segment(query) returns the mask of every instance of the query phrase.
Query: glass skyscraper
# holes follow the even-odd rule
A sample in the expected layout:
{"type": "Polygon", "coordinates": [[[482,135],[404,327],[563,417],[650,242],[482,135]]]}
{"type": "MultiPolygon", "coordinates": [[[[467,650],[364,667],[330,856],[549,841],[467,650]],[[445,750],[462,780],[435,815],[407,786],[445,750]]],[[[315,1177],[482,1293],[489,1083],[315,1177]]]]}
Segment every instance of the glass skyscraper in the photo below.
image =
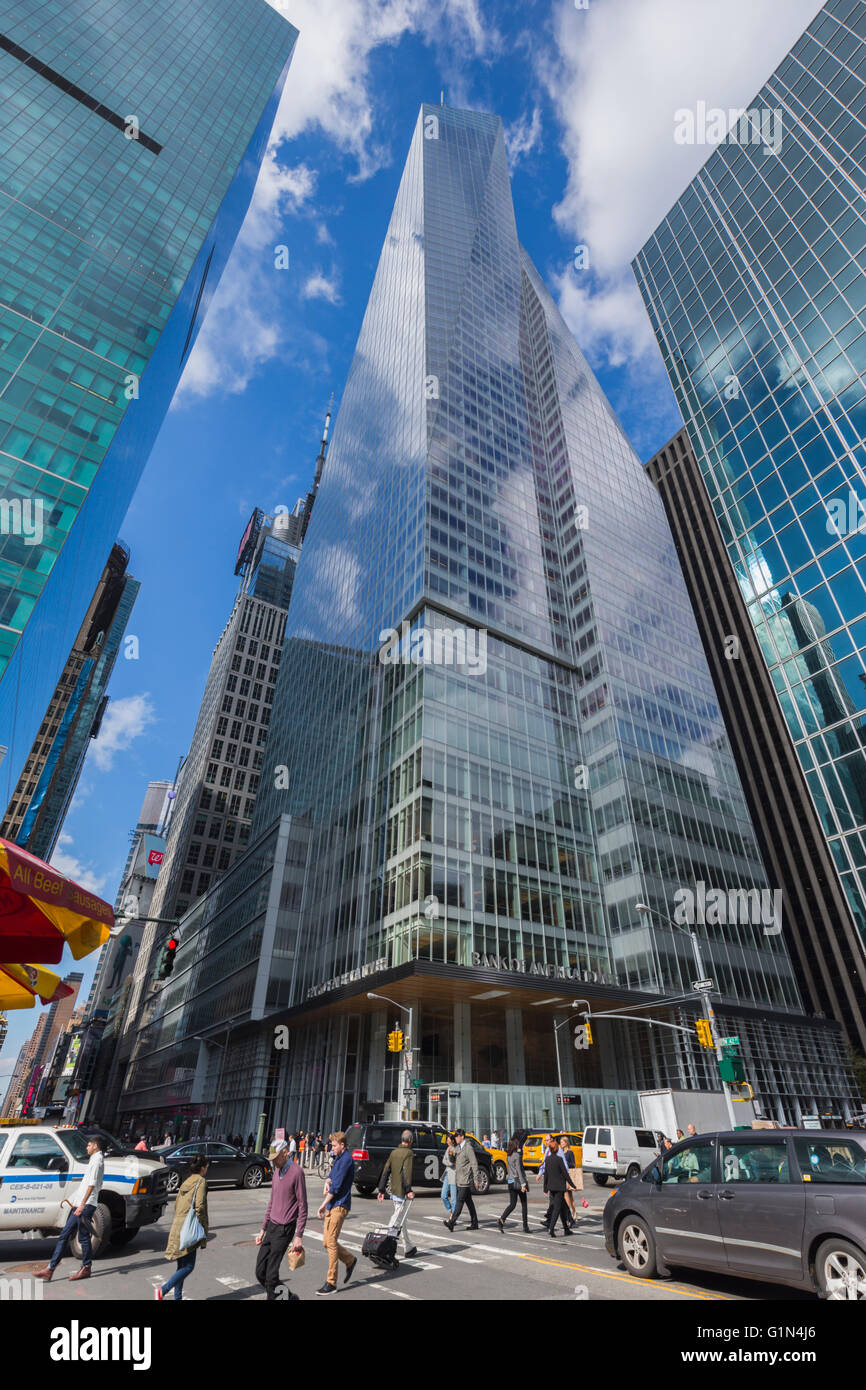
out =
{"type": "MultiPolygon", "coordinates": [[[[248,1127],[263,1109],[294,1125],[317,1115],[328,1125],[408,1106],[383,1042],[389,1014],[366,994],[381,988],[413,1008],[416,1063],[425,1082],[452,1083],[473,1124],[543,1122],[557,1078],[552,1024],[581,995],[600,1008],[690,990],[695,970],[687,934],[665,926],[678,890],[721,889],[759,896],[767,884],[661,501],[517,236],[502,125],[493,115],[424,105],[419,113],[295,579],[248,852],[182,922],[176,969],[139,1041],[125,1105],[136,1114],[207,1101],[218,1070],[222,1087],[214,1127],[248,1127]],[[274,1053],[272,1023],[284,1016],[296,1030],[287,1058],[274,1053]],[[641,901],[662,915],[651,920],[636,910],[641,901]]],[[[816,1088],[844,1094],[836,1028],[805,1021],[783,938],[753,918],[701,926],[706,962],[734,1031],[751,1039],[754,1076],[785,1114],[816,1088]]],[[[566,1043],[561,1084],[582,1090],[584,1113],[636,1118],[640,1086],[713,1083],[703,1057],[676,1031],[605,1024],[603,1042],[580,1060],[566,1043]]]]}
{"type": "Polygon", "coordinates": [[[123,0],[94,0],[84,9],[54,0],[0,0],[0,80],[4,93],[0,153],[0,720],[9,791],[15,782],[137,483],[251,196],[298,32],[262,0],[217,0],[205,7],[157,0],[134,6],[123,0]]]}
{"type": "Polygon", "coordinates": [[[866,223],[863,211],[866,153],[866,6],[859,0],[829,0],[749,106],[752,116],[716,150],[641,251],[633,265],[708,493],[854,918],[866,939],[866,467],[866,223]],[[761,140],[761,112],[773,112],[774,144],[761,140]]]}

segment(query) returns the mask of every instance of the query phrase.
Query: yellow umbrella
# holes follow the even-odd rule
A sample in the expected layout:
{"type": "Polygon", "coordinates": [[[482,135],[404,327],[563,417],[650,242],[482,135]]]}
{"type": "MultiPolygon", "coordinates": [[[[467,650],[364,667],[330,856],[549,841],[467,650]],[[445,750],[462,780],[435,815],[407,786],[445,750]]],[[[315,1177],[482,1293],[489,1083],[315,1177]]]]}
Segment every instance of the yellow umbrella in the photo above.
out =
{"type": "Polygon", "coordinates": [[[12,842],[0,838],[0,963],[22,963],[34,960],[47,964],[60,962],[65,943],[77,961],[104,944],[114,923],[114,913],[110,905],[12,842]]]}
{"type": "Polygon", "coordinates": [[[73,988],[63,983],[58,975],[39,966],[8,963],[0,965],[0,1009],[34,1008],[38,997],[44,1005],[53,1003],[72,994],[73,988]]]}

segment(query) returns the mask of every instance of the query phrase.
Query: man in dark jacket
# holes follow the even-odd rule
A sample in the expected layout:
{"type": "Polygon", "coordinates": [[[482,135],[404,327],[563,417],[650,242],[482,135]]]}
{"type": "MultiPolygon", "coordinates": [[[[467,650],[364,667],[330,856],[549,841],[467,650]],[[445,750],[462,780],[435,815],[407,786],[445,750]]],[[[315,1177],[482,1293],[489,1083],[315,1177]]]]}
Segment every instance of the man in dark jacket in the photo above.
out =
{"type": "MultiPolygon", "coordinates": [[[[413,1134],[409,1129],[402,1133],[400,1146],[392,1150],[383,1168],[378,1185],[378,1201],[384,1200],[389,1174],[391,1186],[391,1199],[395,1206],[395,1214],[399,1213],[405,1200],[411,1200],[415,1197],[412,1188],[413,1158],[412,1150],[413,1134]]],[[[416,1254],[417,1250],[410,1240],[407,1221],[402,1222],[399,1236],[404,1256],[410,1258],[416,1254]]]]}
{"type": "Polygon", "coordinates": [[[455,1172],[457,1188],[457,1204],[450,1220],[443,1222],[452,1233],[464,1206],[468,1209],[470,1220],[469,1230],[479,1230],[477,1214],[472,1197],[472,1191],[477,1188],[478,1174],[478,1162],[474,1151],[463,1130],[458,1128],[455,1132],[455,1140],[457,1147],[455,1159],[455,1172]]]}
{"type": "Polygon", "coordinates": [[[576,1190],[576,1185],[571,1179],[568,1169],[560,1153],[557,1139],[552,1137],[544,1164],[544,1191],[551,1198],[549,1232],[550,1236],[554,1239],[557,1219],[561,1218],[564,1236],[572,1234],[567,1218],[564,1196],[567,1189],[576,1190]]]}

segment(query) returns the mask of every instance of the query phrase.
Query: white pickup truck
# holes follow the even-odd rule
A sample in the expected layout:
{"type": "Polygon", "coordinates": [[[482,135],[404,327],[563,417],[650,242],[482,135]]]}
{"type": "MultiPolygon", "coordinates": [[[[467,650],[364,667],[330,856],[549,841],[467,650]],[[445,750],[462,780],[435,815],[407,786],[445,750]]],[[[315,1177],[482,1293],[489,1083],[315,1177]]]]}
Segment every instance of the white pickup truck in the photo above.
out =
{"type": "MultiPolygon", "coordinates": [[[[72,1199],[84,1175],[88,1160],[86,1135],[74,1127],[31,1125],[0,1126],[0,1235],[14,1231],[36,1231],[47,1238],[61,1230],[70,1214],[72,1199]]],[[[105,1157],[104,1181],[93,1223],[92,1249],[95,1257],[105,1244],[125,1245],[141,1227],[159,1220],[167,1203],[168,1170],[160,1161],[124,1151],[117,1144],[109,1144],[105,1157]]],[[[80,1246],[75,1238],[72,1243],[72,1254],[80,1258],[80,1246]]]]}

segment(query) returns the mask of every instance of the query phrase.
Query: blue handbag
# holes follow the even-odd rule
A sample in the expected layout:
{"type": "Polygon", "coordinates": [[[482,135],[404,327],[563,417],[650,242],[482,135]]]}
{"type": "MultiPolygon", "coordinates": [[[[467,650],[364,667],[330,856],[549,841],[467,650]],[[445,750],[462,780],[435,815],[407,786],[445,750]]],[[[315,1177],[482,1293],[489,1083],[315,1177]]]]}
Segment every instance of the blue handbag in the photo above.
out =
{"type": "Polygon", "coordinates": [[[179,1240],[179,1249],[187,1250],[207,1239],[207,1234],[195,1210],[195,1199],[203,1178],[196,1187],[193,1193],[190,1207],[181,1229],[179,1240]]]}

